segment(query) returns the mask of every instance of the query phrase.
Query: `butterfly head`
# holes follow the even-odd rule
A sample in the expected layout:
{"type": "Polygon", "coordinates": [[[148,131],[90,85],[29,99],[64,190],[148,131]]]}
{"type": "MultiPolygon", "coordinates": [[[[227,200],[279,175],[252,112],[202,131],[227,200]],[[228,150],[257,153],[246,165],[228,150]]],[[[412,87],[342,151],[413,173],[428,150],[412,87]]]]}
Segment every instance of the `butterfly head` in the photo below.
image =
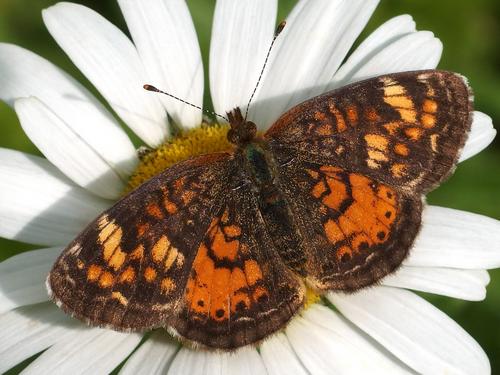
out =
{"type": "Polygon", "coordinates": [[[255,123],[245,120],[239,107],[238,107],[227,113],[227,115],[231,129],[229,130],[227,135],[228,141],[238,146],[243,146],[247,144],[253,140],[257,132],[257,129],[255,123]]]}

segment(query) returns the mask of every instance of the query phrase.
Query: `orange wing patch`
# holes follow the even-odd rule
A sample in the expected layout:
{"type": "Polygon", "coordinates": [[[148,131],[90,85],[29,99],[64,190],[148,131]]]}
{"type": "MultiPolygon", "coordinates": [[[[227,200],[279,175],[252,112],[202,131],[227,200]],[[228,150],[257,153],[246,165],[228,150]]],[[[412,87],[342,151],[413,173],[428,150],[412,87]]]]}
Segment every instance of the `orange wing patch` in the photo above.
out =
{"type": "Polygon", "coordinates": [[[248,259],[249,255],[247,245],[241,241],[242,231],[238,225],[231,221],[229,212],[226,208],[220,216],[213,219],[206,233],[205,238],[199,248],[193,264],[193,270],[186,287],[185,298],[188,307],[195,315],[195,319],[211,319],[217,322],[228,320],[231,313],[242,312],[249,308],[261,298],[266,298],[269,294],[262,284],[263,280],[262,270],[258,262],[252,259],[248,259]]]}
{"type": "MultiPolygon", "coordinates": [[[[384,185],[377,185],[370,179],[359,174],[349,173],[335,167],[321,166],[315,174],[308,173],[310,177],[316,176],[316,182],[311,191],[312,196],[320,200],[322,204],[332,210],[336,215],[328,214],[326,216],[334,216],[325,219],[323,226],[326,237],[332,245],[338,246],[337,256],[339,260],[348,259],[355,255],[376,245],[386,242],[390,235],[391,227],[395,220],[398,212],[396,201],[396,191],[384,185]]],[[[387,145],[380,139],[378,143],[373,140],[372,145],[380,148],[387,145]]]]}

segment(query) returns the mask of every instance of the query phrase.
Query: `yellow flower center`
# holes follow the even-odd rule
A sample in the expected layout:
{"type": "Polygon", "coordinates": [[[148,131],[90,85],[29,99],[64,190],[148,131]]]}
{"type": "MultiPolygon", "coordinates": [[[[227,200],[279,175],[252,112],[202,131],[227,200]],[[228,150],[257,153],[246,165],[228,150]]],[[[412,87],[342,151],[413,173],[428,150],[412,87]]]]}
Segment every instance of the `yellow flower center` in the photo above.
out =
{"type": "Polygon", "coordinates": [[[306,297],[304,307],[304,309],[306,309],[313,305],[313,304],[318,303],[321,301],[321,296],[318,294],[313,290],[307,287],[306,288],[306,297]]]}
{"type": "Polygon", "coordinates": [[[216,124],[212,125],[204,124],[199,127],[184,131],[160,146],[144,155],[140,157],[140,162],[137,168],[130,178],[125,193],[127,193],[166,169],[179,162],[197,156],[209,153],[231,150],[232,146],[227,139],[228,125],[222,125],[216,124]]]}

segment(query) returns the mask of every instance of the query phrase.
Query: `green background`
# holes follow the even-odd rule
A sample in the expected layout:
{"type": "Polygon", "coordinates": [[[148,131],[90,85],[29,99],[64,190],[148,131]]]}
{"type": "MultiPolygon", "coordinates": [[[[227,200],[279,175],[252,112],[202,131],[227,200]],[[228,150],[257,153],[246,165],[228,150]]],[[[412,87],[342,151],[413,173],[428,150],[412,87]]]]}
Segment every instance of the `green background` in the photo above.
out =
{"type": "MultiPolygon", "coordinates": [[[[459,72],[468,77],[475,92],[476,108],[490,115],[495,124],[500,124],[500,0],[477,0],[471,1],[433,0],[404,1],[400,0],[382,0],[362,37],[393,16],[406,13],[411,14],[416,21],[418,30],[432,30],[445,46],[440,68],[459,72]]],[[[500,136],[493,145],[479,155],[461,164],[454,176],[427,198],[430,203],[474,212],[500,219],[500,136]]],[[[0,0],[0,42],[15,43],[32,50],[69,72],[96,93],[91,85],[76,69],[52,39],[43,25],[40,13],[42,9],[58,2],[51,0],[0,0]]],[[[487,299],[482,302],[470,302],[430,295],[425,296],[454,319],[474,337],[486,351],[491,361],[493,374],[500,374],[500,271],[492,271],[487,299]]],[[[35,154],[40,154],[23,132],[15,114],[8,106],[0,101],[0,146],[24,151],[35,154]]],[[[205,67],[208,67],[209,44],[214,0],[187,0],[200,40],[205,67]]],[[[116,2],[111,0],[76,1],[94,9],[125,31],[126,27],[116,2]]],[[[34,247],[28,245],[0,239],[0,260],[34,247]]],[[[279,19],[284,19],[294,4],[295,0],[280,0],[279,19]]],[[[206,89],[205,98],[206,105],[210,106],[209,93],[206,89]]]]}

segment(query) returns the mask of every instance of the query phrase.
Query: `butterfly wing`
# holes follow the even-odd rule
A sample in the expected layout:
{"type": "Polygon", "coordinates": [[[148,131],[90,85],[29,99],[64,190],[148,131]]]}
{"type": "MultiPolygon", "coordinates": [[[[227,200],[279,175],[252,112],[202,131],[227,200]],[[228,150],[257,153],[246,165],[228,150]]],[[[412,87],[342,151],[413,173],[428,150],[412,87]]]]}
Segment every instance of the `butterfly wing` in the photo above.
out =
{"type": "Polygon", "coordinates": [[[372,284],[398,267],[406,256],[420,227],[423,194],[429,191],[452,173],[471,126],[472,118],[472,107],[469,88],[462,77],[454,73],[439,71],[421,71],[395,74],[374,78],[333,91],[300,104],[283,115],[265,134],[269,150],[277,167],[276,181],[288,204],[303,245],[305,275],[310,285],[323,290],[353,290],[372,284]]]}
{"type": "Polygon", "coordinates": [[[471,126],[473,113],[470,89],[462,76],[450,72],[433,70],[392,74],[355,83],[303,102],[286,113],[269,129],[265,136],[270,142],[274,153],[297,154],[308,160],[350,169],[408,192],[426,193],[448,177],[453,171],[471,126]]]}
{"type": "Polygon", "coordinates": [[[219,348],[231,348],[251,343],[273,332],[288,320],[302,303],[302,284],[285,267],[265,241],[265,228],[260,227],[255,202],[239,159],[233,154],[222,153],[208,155],[180,163],[147,182],[124,198],[90,224],[61,254],[49,275],[47,282],[52,297],[63,310],[92,325],[104,326],[119,330],[142,330],[157,327],[169,327],[182,336],[203,345],[219,348]],[[272,265],[264,264],[267,259],[276,259],[272,265]]]}
{"type": "Polygon", "coordinates": [[[253,343],[284,327],[284,326],[304,303],[305,289],[301,280],[284,264],[275,248],[259,209],[259,202],[249,183],[235,185],[226,192],[224,202],[212,220],[199,247],[186,288],[184,302],[180,314],[172,319],[170,323],[176,333],[192,341],[201,342],[210,347],[230,349],[253,343]]]}

